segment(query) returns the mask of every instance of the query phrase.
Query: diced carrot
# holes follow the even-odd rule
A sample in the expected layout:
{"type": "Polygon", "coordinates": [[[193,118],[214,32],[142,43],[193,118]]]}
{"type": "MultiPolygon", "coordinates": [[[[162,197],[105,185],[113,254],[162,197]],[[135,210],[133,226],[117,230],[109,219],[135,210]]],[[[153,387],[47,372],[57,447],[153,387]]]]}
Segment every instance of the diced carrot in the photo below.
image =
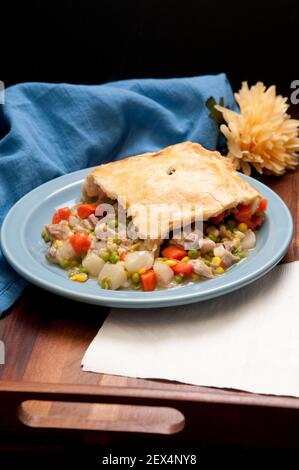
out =
{"type": "Polygon", "coordinates": [[[257,227],[261,225],[263,221],[263,217],[255,214],[251,217],[251,219],[246,220],[242,221],[244,224],[245,222],[249,229],[253,230],[257,227]]]}
{"type": "Polygon", "coordinates": [[[82,204],[78,206],[77,207],[77,212],[78,216],[82,219],[86,219],[89,215],[94,214],[97,207],[97,204],[82,204]]]}
{"type": "Polygon", "coordinates": [[[237,209],[234,215],[236,220],[240,221],[241,222],[245,222],[250,219],[252,215],[252,211],[250,206],[249,205],[245,205],[239,204],[237,207],[237,209]]]}
{"type": "MultiPolygon", "coordinates": [[[[263,221],[263,217],[258,215],[254,214],[251,219],[251,224],[249,224],[253,226],[253,229],[257,227],[261,226],[261,225],[263,221]]],[[[251,226],[250,228],[252,228],[251,226]]]]}
{"type": "Polygon", "coordinates": [[[53,214],[52,221],[53,224],[57,224],[62,220],[69,220],[71,213],[70,209],[68,207],[64,207],[59,209],[53,214]]]}
{"type": "Polygon", "coordinates": [[[58,212],[58,211],[54,213],[52,219],[52,224],[58,224],[61,220],[60,216],[58,212]]]}
{"type": "Polygon", "coordinates": [[[259,204],[258,209],[257,207],[257,212],[264,212],[267,208],[268,203],[267,199],[262,199],[259,204]]]}
{"type": "Polygon", "coordinates": [[[76,233],[70,237],[70,241],[74,249],[77,254],[82,255],[86,254],[90,247],[91,243],[91,242],[87,234],[82,232],[78,232],[76,233]]]}
{"type": "Polygon", "coordinates": [[[120,255],[120,261],[124,261],[126,256],[127,252],[122,252],[120,255]]]}
{"type": "Polygon", "coordinates": [[[155,288],[157,284],[157,277],[155,272],[152,269],[140,275],[143,288],[144,291],[153,291],[155,288]]]}
{"type": "Polygon", "coordinates": [[[244,223],[247,225],[248,229],[254,230],[255,229],[255,225],[252,221],[251,219],[247,219],[249,220],[245,220],[241,222],[244,223]]]}
{"type": "Polygon", "coordinates": [[[221,213],[216,216],[211,218],[210,220],[213,225],[217,225],[218,224],[222,221],[225,216],[225,211],[221,213]]]}
{"type": "Polygon", "coordinates": [[[181,259],[188,255],[187,254],[187,253],[183,248],[177,247],[173,245],[169,245],[169,246],[163,249],[162,252],[163,257],[169,258],[172,259],[181,259]]]}
{"type": "Polygon", "coordinates": [[[187,263],[179,262],[178,262],[173,266],[171,268],[175,274],[181,275],[185,277],[191,276],[193,269],[191,265],[187,263]]]}

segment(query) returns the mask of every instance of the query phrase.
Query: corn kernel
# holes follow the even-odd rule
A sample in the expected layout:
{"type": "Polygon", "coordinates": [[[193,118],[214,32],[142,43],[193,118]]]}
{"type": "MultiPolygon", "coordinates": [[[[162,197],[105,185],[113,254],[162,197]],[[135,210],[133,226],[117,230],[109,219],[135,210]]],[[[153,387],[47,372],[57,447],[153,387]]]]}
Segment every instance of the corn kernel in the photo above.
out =
{"type": "Polygon", "coordinates": [[[145,268],[141,268],[138,272],[139,274],[143,274],[147,271],[146,270],[145,268]]]}
{"type": "Polygon", "coordinates": [[[88,278],[87,274],[83,273],[79,273],[81,274],[75,274],[70,277],[70,280],[78,282],[86,282],[88,278]]]}
{"type": "Polygon", "coordinates": [[[246,223],[240,223],[237,227],[239,231],[243,232],[243,233],[247,231],[248,229],[248,227],[246,223]]]}
{"type": "Polygon", "coordinates": [[[170,267],[174,266],[178,263],[176,261],[172,260],[166,260],[165,263],[166,264],[170,267]]]}
{"type": "Polygon", "coordinates": [[[219,266],[219,268],[218,266],[215,270],[217,274],[223,274],[224,273],[224,269],[223,268],[219,266]]]}
{"type": "Polygon", "coordinates": [[[214,256],[212,259],[211,264],[214,266],[219,266],[221,262],[221,258],[218,256],[214,256]]]}
{"type": "Polygon", "coordinates": [[[187,256],[186,256],[182,258],[181,261],[182,262],[186,263],[191,259],[187,256]]]}
{"type": "Polygon", "coordinates": [[[62,246],[62,241],[60,240],[55,240],[54,245],[55,248],[58,248],[62,246]]]}
{"type": "Polygon", "coordinates": [[[164,261],[168,258],[163,257],[157,257],[157,261],[164,261]]]}

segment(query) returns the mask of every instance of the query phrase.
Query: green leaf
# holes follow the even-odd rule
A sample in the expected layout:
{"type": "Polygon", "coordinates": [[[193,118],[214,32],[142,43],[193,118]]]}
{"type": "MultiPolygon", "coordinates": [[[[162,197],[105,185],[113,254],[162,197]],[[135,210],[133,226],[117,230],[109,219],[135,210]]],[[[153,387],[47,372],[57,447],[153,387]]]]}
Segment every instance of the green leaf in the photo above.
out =
{"type": "MultiPolygon", "coordinates": [[[[206,106],[210,112],[209,115],[210,118],[218,124],[219,127],[224,121],[222,113],[216,109],[215,110],[215,106],[217,103],[214,97],[213,98],[212,96],[208,98],[205,104],[206,104],[206,106]]],[[[224,97],[221,97],[219,103],[222,106],[224,106],[224,97]]]]}

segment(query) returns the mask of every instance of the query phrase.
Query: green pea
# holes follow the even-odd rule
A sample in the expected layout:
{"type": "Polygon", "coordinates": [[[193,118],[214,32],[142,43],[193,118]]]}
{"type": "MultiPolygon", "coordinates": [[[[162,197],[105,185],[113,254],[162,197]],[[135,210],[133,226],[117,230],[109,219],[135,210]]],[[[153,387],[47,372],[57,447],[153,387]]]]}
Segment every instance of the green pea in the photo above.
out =
{"type": "Polygon", "coordinates": [[[115,264],[119,261],[119,257],[117,253],[116,252],[112,252],[110,255],[109,259],[110,263],[115,264]]]}
{"type": "Polygon", "coordinates": [[[240,252],[236,254],[238,255],[237,256],[241,259],[245,258],[247,256],[245,252],[240,252]]]}
{"type": "Polygon", "coordinates": [[[136,272],[132,275],[131,280],[132,278],[132,282],[134,285],[138,285],[140,281],[140,277],[139,273],[136,272]]]}
{"type": "Polygon", "coordinates": [[[140,283],[136,285],[133,284],[132,287],[134,290],[139,290],[141,287],[140,283]]]}
{"type": "Polygon", "coordinates": [[[88,270],[83,266],[81,265],[79,268],[79,272],[82,273],[88,274],[88,270]]]}
{"type": "Polygon", "coordinates": [[[100,257],[106,262],[108,262],[110,257],[110,254],[108,252],[104,252],[100,254],[100,257]]]}
{"type": "Polygon", "coordinates": [[[208,236],[209,239],[215,242],[217,242],[218,238],[219,237],[214,236],[216,235],[210,234],[208,236]]]}
{"type": "Polygon", "coordinates": [[[102,279],[101,283],[101,287],[104,289],[109,289],[111,285],[111,281],[109,277],[106,277],[102,279]]]}
{"type": "Polygon", "coordinates": [[[118,238],[114,238],[113,241],[115,244],[120,245],[121,241],[122,240],[118,238]]]}
{"type": "Polygon", "coordinates": [[[199,257],[199,250],[195,249],[190,249],[188,252],[188,257],[191,259],[195,259],[199,257]]]}
{"type": "Polygon", "coordinates": [[[232,231],[236,226],[236,223],[233,219],[229,219],[226,223],[226,227],[227,229],[232,231]]]}
{"type": "Polygon", "coordinates": [[[50,242],[50,238],[47,232],[45,231],[43,231],[41,235],[43,239],[45,242],[45,243],[49,243],[50,242]]]}
{"type": "Polygon", "coordinates": [[[207,259],[204,259],[204,262],[207,266],[211,266],[211,262],[207,259]]]}
{"type": "Polygon", "coordinates": [[[62,269],[66,269],[71,267],[70,264],[71,263],[67,260],[62,260],[59,264],[62,269]]]}
{"type": "Polygon", "coordinates": [[[181,275],[176,275],[175,277],[175,281],[178,283],[182,283],[184,279],[185,278],[181,275]]]}

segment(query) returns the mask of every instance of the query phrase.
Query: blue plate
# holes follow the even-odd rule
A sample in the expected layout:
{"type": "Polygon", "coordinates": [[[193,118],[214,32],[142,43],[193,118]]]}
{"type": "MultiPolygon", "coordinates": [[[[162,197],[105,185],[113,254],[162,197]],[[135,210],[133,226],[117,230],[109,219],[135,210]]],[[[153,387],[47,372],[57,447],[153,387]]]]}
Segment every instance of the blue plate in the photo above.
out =
{"type": "Polygon", "coordinates": [[[3,252],[8,261],[19,274],[31,282],[43,288],[60,295],[83,302],[123,308],[150,308],[186,304],[205,300],[229,293],[250,283],[267,273],[277,264],[286,252],[293,236],[293,224],[291,215],[286,205],[274,192],[264,185],[245,175],[244,179],[253,184],[262,194],[269,201],[266,220],[257,235],[257,245],[247,258],[233,267],[223,275],[214,279],[152,292],[121,291],[111,291],[101,289],[94,279],[82,284],[69,281],[65,271],[56,266],[48,264],[45,258],[45,245],[41,237],[42,225],[50,220],[54,211],[60,207],[73,205],[80,200],[83,180],[92,169],[85,169],[55,179],[35,189],[18,201],[7,215],[3,223],[1,235],[3,252]]]}

